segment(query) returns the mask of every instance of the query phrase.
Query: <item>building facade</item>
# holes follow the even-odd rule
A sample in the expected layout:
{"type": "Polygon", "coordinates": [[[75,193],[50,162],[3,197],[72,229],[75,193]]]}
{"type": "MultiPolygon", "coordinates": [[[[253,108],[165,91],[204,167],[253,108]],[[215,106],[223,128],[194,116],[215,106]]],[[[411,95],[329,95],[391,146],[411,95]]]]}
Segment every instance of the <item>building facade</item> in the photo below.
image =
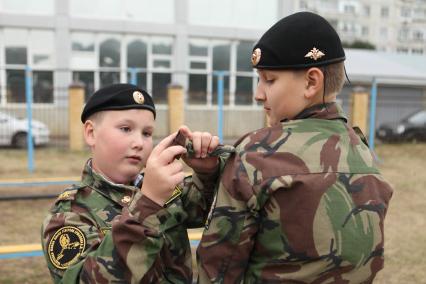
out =
{"type": "Polygon", "coordinates": [[[366,41],[373,44],[377,50],[382,51],[415,54],[426,54],[426,0],[294,0],[290,9],[294,11],[299,10],[313,11],[322,15],[328,19],[336,29],[344,42],[351,43],[355,41],[366,41]]]}
{"type": "Polygon", "coordinates": [[[250,64],[251,48],[264,31],[280,18],[299,10],[312,10],[326,17],[337,29],[343,40],[367,39],[381,50],[422,53],[424,49],[423,30],[425,17],[420,17],[425,10],[413,8],[413,3],[425,7],[424,1],[392,0],[392,5],[386,0],[314,0],[310,1],[296,0],[155,0],[0,0],[0,110],[6,110],[20,116],[25,116],[25,84],[28,77],[32,78],[33,103],[32,108],[34,117],[48,124],[53,136],[67,136],[67,126],[68,86],[77,80],[85,83],[86,98],[95,90],[109,84],[121,82],[134,82],[152,94],[159,110],[157,136],[167,135],[167,85],[171,83],[182,85],[185,95],[185,122],[193,129],[217,132],[218,72],[224,76],[224,136],[234,137],[264,125],[264,114],[253,98],[258,76],[250,64]],[[416,38],[418,43],[400,39],[400,34],[416,38]],[[411,22],[406,24],[407,32],[403,33],[399,30],[405,18],[411,22]],[[402,7],[410,7],[401,15],[402,7]]]}

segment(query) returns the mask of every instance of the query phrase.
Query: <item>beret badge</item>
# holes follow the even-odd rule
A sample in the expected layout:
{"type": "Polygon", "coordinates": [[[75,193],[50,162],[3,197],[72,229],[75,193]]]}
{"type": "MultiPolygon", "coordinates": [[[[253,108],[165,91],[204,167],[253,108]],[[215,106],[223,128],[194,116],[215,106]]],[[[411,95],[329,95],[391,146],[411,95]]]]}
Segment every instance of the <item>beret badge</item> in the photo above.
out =
{"type": "Polygon", "coordinates": [[[260,48],[256,48],[253,52],[251,58],[252,65],[255,66],[258,64],[261,58],[261,50],[260,48]]]}
{"type": "Polygon", "coordinates": [[[318,59],[324,56],[325,54],[321,51],[318,49],[314,47],[314,48],[309,51],[304,57],[309,58],[310,58],[316,61],[318,59]]]}
{"type": "Polygon", "coordinates": [[[143,104],[145,100],[144,96],[143,95],[140,91],[134,91],[133,93],[133,97],[134,101],[138,104],[143,104]]]}

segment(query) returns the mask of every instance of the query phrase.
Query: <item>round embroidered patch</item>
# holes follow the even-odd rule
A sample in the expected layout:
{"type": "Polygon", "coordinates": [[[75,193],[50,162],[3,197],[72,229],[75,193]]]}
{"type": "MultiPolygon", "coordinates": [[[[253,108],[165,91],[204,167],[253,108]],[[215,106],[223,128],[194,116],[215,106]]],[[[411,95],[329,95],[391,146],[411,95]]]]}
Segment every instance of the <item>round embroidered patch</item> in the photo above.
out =
{"type": "Polygon", "coordinates": [[[56,268],[61,269],[66,269],[75,262],[85,249],[86,243],[86,238],[82,231],[76,227],[72,226],[65,226],[56,231],[56,232],[51,239],[48,245],[48,252],[49,258],[51,262],[56,268]]]}

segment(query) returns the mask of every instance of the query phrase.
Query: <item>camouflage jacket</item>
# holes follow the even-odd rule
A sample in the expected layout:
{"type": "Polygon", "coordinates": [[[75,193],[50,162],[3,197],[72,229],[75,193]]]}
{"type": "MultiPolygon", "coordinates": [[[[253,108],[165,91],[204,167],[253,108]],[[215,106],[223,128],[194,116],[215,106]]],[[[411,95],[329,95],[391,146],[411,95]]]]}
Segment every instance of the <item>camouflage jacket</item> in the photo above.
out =
{"type": "Polygon", "coordinates": [[[199,283],[369,283],[383,266],[384,238],[383,224],[393,189],[383,178],[373,163],[373,158],[368,148],[348,125],[345,116],[337,104],[331,103],[326,106],[318,105],[304,111],[293,120],[283,122],[277,126],[265,128],[249,133],[236,143],[236,153],[229,158],[221,175],[219,187],[197,252],[199,283]]]}
{"type": "Polygon", "coordinates": [[[192,283],[192,261],[187,228],[202,227],[204,223],[213,198],[215,177],[211,175],[196,175],[186,178],[182,187],[178,188],[169,203],[163,208],[141,194],[139,187],[113,184],[92,170],[88,163],[84,169],[81,183],[65,190],[57,199],[44,221],[42,228],[42,245],[49,269],[55,283],[192,283]]]}

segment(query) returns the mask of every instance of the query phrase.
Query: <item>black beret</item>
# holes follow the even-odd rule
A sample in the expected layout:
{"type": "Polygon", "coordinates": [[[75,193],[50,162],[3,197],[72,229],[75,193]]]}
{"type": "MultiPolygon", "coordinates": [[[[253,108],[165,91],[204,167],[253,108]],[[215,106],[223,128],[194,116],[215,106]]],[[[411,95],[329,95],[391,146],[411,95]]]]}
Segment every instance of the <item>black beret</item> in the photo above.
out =
{"type": "Polygon", "coordinates": [[[81,121],[84,123],[90,115],[100,111],[109,110],[143,109],[151,111],[154,115],[154,120],[156,116],[155,106],[151,96],[144,90],[137,87],[137,86],[130,84],[113,84],[98,90],[89,98],[81,114],[81,121]]]}
{"type": "Polygon", "coordinates": [[[327,65],[345,60],[345,54],[339,36],[332,26],[322,17],[316,14],[309,12],[299,12],[283,18],[266,31],[260,39],[254,46],[251,60],[254,68],[263,69],[301,69],[310,67],[327,65]]]}

